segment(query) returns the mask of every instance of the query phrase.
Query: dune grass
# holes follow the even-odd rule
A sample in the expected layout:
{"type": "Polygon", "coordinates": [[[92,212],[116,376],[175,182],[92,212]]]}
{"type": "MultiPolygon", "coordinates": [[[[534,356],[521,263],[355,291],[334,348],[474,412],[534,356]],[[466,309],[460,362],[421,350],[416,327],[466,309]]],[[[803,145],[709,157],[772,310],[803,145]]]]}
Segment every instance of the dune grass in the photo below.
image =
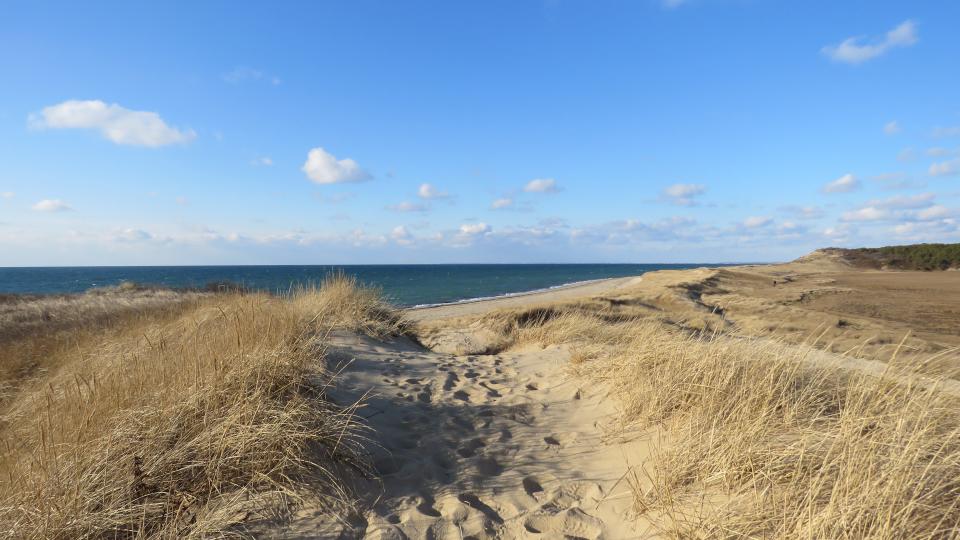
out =
{"type": "MultiPolygon", "coordinates": [[[[370,474],[363,452],[364,433],[354,419],[355,405],[340,406],[325,398],[328,386],[335,383],[323,367],[324,338],[332,328],[346,327],[388,332],[404,324],[374,293],[341,276],[283,298],[257,294],[221,294],[195,298],[190,305],[152,315],[140,313],[103,331],[103,325],[76,325],[75,349],[58,360],[56,368],[22,385],[9,399],[0,426],[0,534],[21,538],[136,538],[197,537],[240,532],[231,527],[256,514],[284,518],[294,506],[307,502],[345,516],[354,498],[342,481],[344,474],[370,474]]],[[[38,333],[32,339],[43,340],[47,335],[38,333]]]]}
{"type": "Polygon", "coordinates": [[[0,403],[18,388],[22,382],[56,370],[64,359],[70,357],[90,340],[102,339],[108,334],[121,333],[135,327],[175,318],[209,295],[199,292],[141,288],[131,284],[117,287],[93,289],[83,294],[75,295],[21,296],[0,295],[0,403]]]}
{"type": "Polygon", "coordinates": [[[654,318],[626,316],[624,312],[582,302],[488,314],[485,324],[504,333],[507,347],[532,343],[569,345],[573,353],[572,369],[581,377],[606,384],[623,409],[615,431],[646,430],[653,434],[655,457],[642,469],[627,471],[626,478],[634,488],[636,513],[652,520],[671,538],[944,538],[960,536],[960,400],[937,380],[917,373],[917,368],[889,358],[884,373],[847,368],[843,362],[820,362],[823,353],[811,347],[789,345],[770,340],[691,332],[654,318]]]}

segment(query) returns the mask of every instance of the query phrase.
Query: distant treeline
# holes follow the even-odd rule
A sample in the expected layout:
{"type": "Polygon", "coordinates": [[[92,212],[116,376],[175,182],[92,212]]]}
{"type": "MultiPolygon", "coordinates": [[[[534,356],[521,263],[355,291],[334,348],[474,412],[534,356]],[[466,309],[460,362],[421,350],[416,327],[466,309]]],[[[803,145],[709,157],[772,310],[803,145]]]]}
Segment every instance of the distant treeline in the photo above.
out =
{"type": "Polygon", "coordinates": [[[856,266],[872,268],[887,268],[905,270],[920,270],[929,271],[956,268],[960,269],[960,243],[952,244],[919,244],[896,246],[888,246],[877,248],[864,248],[850,249],[832,248],[828,251],[838,252],[846,260],[856,266]]]}

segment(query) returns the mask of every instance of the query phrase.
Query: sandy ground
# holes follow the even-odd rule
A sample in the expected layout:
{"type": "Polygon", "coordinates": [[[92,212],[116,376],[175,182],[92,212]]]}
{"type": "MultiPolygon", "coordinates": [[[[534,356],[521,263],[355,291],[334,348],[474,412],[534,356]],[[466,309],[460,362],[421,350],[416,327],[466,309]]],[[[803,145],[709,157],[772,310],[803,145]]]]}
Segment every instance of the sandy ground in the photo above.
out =
{"type": "MultiPolygon", "coordinates": [[[[778,340],[786,345],[820,336],[821,355],[810,359],[883,375],[887,357],[909,331],[913,333],[901,355],[940,354],[943,366],[960,365],[955,349],[960,340],[960,273],[873,272],[851,269],[834,260],[817,258],[788,264],[653,272],[640,277],[613,279],[521,296],[408,311],[410,318],[437,331],[421,334],[425,347],[403,338],[385,342],[348,334],[334,335],[328,358],[333,369],[343,369],[334,398],[344,404],[366,397],[363,414],[379,447],[373,456],[382,480],[359,482],[365,512],[346,523],[334,521],[319,509],[305,509],[284,530],[271,529],[263,536],[289,538],[481,539],[494,538],[654,538],[651,523],[631,515],[632,496],[624,478],[628,471],[639,471],[650,454],[650,432],[613,435],[607,431],[616,415],[616,403],[597,385],[574,378],[568,370],[569,351],[562,347],[530,348],[487,354],[490,339],[476,321],[489,311],[579,301],[654,316],[682,326],[778,340]],[[858,359],[836,355],[853,350],[858,359]]],[[[946,390],[960,394],[960,382],[948,381],[946,390]]]]}
{"type": "Polygon", "coordinates": [[[650,523],[627,519],[633,500],[624,474],[639,465],[649,453],[648,440],[640,434],[611,436],[603,431],[617,413],[601,388],[587,388],[567,376],[568,350],[558,347],[539,348],[494,355],[461,356],[431,352],[405,339],[384,342],[346,334],[334,336],[328,355],[332,368],[343,370],[334,398],[346,404],[367,395],[363,412],[381,447],[375,451],[375,464],[383,480],[359,485],[369,510],[349,523],[337,523],[319,511],[304,510],[283,531],[272,529],[266,537],[293,538],[483,539],[488,538],[641,538],[649,535],[650,523]]]}

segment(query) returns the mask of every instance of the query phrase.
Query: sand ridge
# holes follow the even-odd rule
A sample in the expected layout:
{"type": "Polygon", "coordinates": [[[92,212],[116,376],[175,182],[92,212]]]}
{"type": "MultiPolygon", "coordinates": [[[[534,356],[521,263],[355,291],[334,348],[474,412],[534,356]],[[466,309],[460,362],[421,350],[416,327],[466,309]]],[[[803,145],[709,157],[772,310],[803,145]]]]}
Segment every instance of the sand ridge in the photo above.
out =
{"type": "Polygon", "coordinates": [[[612,402],[600,388],[585,388],[567,375],[568,351],[562,347],[532,348],[502,354],[461,356],[432,352],[402,338],[383,342],[371,338],[345,334],[334,336],[327,355],[332,369],[342,370],[333,399],[345,402],[367,395],[362,413],[380,447],[373,452],[374,463],[383,481],[363,484],[365,512],[348,523],[337,522],[319,512],[303,511],[282,532],[271,528],[270,537],[301,538],[423,538],[427,539],[496,538],[641,538],[649,533],[649,522],[629,520],[633,497],[623,476],[649,454],[648,441],[640,434],[611,436],[605,430],[617,413],[612,402]]]}

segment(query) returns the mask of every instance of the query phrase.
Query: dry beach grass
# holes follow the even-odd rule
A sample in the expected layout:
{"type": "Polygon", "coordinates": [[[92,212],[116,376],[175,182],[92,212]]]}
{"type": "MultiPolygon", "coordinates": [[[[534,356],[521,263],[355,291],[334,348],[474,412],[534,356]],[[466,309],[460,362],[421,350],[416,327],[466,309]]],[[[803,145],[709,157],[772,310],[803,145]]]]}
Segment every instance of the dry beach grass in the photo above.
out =
{"type": "Polygon", "coordinates": [[[775,340],[688,331],[641,310],[621,309],[593,300],[490,313],[478,323],[499,333],[498,349],[507,349],[539,344],[564,344],[572,348],[572,369],[577,378],[606,386],[620,404],[619,422],[609,426],[613,432],[640,429],[657,434],[651,460],[626,474],[635,494],[635,515],[653,521],[659,534],[685,538],[942,538],[960,535],[960,399],[933,379],[921,375],[913,363],[887,359],[887,369],[880,374],[816,360],[824,353],[810,346],[786,344],[775,340]]]}
{"type": "MultiPolygon", "coordinates": [[[[18,351],[56,351],[60,356],[52,366],[41,357],[26,360],[49,369],[41,378],[22,383],[3,411],[0,462],[0,524],[5,535],[26,538],[83,538],[194,537],[221,532],[255,512],[281,515],[306,498],[345,515],[353,497],[338,480],[348,470],[365,475],[370,472],[362,454],[363,433],[355,421],[352,406],[337,406],[324,397],[332,379],[322,365],[325,334],[337,326],[391,332],[401,321],[374,293],[342,277],[333,277],[320,286],[299,291],[286,299],[257,294],[207,295],[174,302],[160,309],[126,306],[103,333],[101,324],[74,326],[73,351],[37,343],[18,351]]],[[[22,340],[60,339],[57,332],[34,332],[22,340]]]]}

